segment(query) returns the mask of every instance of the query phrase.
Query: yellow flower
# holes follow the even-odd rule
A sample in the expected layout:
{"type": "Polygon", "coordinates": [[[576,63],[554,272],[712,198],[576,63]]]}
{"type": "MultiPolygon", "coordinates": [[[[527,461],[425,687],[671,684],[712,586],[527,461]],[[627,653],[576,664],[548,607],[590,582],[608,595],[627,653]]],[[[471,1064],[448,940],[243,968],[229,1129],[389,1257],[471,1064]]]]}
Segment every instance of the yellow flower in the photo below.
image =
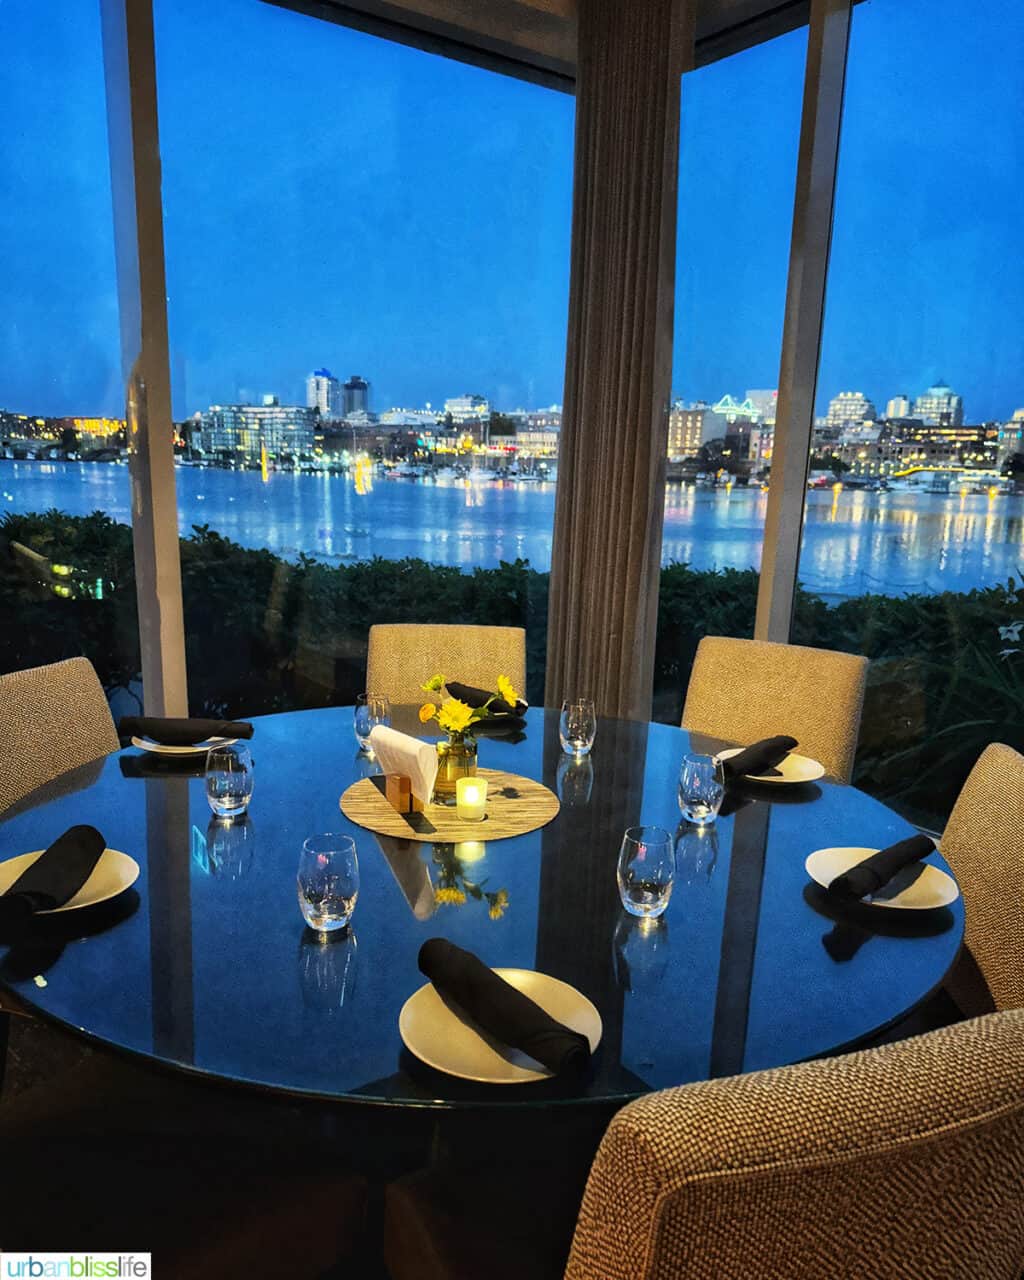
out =
{"type": "Polygon", "coordinates": [[[509,895],[507,889],[500,889],[496,895],[496,902],[503,907],[507,907],[509,903],[509,895]]]}
{"type": "Polygon", "coordinates": [[[489,907],[489,915],[490,919],[495,920],[502,918],[505,908],[496,902],[489,907]]]}
{"type": "Polygon", "coordinates": [[[445,682],[444,675],[436,674],[421,686],[422,690],[429,693],[439,693],[444,686],[445,682]]]}
{"type": "Polygon", "coordinates": [[[419,710],[419,719],[421,723],[426,723],[436,715],[437,711],[437,707],[432,703],[427,702],[419,710]]]}
{"type": "Polygon", "coordinates": [[[438,724],[448,733],[463,733],[468,729],[473,720],[473,709],[463,702],[457,699],[448,699],[442,705],[437,714],[438,724]]]}
{"type": "Polygon", "coordinates": [[[497,682],[498,692],[501,698],[513,707],[518,703],[519,697],[517,692],[508,677],[504,675],[499,675],[497,682]]]}
{"type": "Polygon", "coordinates": [[[435,903],[438,905],[463,905],[466,901],[466,895],[461,891],[452,887],[441,887],[435,890],[435,903]]]}

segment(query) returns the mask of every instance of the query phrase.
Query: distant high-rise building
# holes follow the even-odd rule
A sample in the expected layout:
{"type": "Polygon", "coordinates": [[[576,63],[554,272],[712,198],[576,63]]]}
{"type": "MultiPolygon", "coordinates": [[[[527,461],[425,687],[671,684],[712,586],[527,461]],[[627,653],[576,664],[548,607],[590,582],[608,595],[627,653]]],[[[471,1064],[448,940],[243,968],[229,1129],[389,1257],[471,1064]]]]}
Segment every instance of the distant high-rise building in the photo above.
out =
{"type": "Polygon", "coordinates": [[[342,404],[343,416],[348,417],[355,414],[367,414],[369,410],[369,382],[354,374],[344,383],[342,404]]]}
{"type": "Polygon", "coordinates": [[[767,425],[775,425],[778,395],[778,389],[755,389],[746,391],[746,401],[754,406],[762,424],[767,425]]]}
{"type": "Polygon", "coordinates": [[[712,417],[706,404],[686,408],[682,401],[676,400],[670,408],[667,456],[671,458],[695,457],[703,443],[709,438],[708,430],[712,424],[712,417]]]}
{"type": "Polygon", "coordinates": [[[467,394],[446,399],[444,403],[444,413],[446,417],[449,413],[454,424],[459,425],[466,423],[478,423],[490,417],[490,405],[487,399],[478,395],[467,394]]]}
{"type": "Polygon", "coordinates": [[[874,420],[878,415],[874,404],[859,391],[846,391],[840,393],[830,401],[826,421],[826,427],[834,429],[840,429],[866,421],[874,420]]]}
{"type": "Polygon", "coordinates": [[[912,403],[910,398],[905,393],[892,398],[887,402],[885,418],[910,418],[912,411],[912,403]]]}
{"type": "Polygon", "coordinates": [[[339,381],[324,367],[310,374],[306,380],[306,404],[308,408],[319,409],[322,418],[332,418],[340,416],[342,408],[341,391],[339,381]]]}
{"type": "Polygon", "coordinates": [[[963,422],[963,404],[962,397],[956,394],[949,385],[940,380],[916,398],[913,408],[913,416],[922,420],[926,425],[943,426],[961,426],[963,422]]]}

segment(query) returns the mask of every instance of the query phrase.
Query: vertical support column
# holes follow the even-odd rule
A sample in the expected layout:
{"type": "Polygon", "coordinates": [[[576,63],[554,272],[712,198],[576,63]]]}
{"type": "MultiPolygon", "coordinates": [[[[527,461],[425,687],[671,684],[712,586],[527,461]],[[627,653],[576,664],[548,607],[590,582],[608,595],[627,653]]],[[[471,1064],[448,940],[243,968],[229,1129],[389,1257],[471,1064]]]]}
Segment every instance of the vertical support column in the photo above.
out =
{"type": "Polygon", "coordinates": [[[680,77],[692,56],[694,0],[579,0],[575,173],[567,359],[549,605],[546,704],[556,706],[567,695],[593,696],[602,715],[646,720],[650,713],[658,600],[672,354],[680,77]]]}
{"type": "Polygon", "coordinates": [[[776,424],[754,637],[784,643],[789,641],[798,570],[831,238],[850,21],[851,0],[812,0],[779,386],[776,424]]]}
{"type": "Polygon", "coordinates": [[[188,706],[170,383],[160,163],[152,0],[101,0],[109,142],[128,443],[132,493],[133,537],[144,701],[147,714],[188,715],[188,706]]]}

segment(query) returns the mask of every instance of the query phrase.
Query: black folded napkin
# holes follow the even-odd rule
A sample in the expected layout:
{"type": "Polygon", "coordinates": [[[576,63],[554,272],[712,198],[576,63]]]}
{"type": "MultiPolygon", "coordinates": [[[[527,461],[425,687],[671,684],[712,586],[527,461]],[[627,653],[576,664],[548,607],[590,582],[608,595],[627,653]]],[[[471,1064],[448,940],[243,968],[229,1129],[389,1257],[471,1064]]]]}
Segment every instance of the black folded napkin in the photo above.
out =
{"type": "Polygon", "coordinates": [[[876,893],[904,868],[925,857],[936,848],[932,838],[919,834],[887,847],[870,856],[830,882],[828,892],[847,898],[860,899],[868,895],[876,893]]]}
{"type": "MultiPolygon", "coordinates": [[[[482,707],[493,696],[493,692],[452,681],[446,681],[446,688],[451,696],[465,703],[472,708],[482,707]]],[[[495,697],[488,710],[488,716],[524,716],[528,704],[520,700],[514,706],[503,699],[495,697]]]]}
{"type": "Polygon", "coordinates": [[[422,945],[418,959],[419,968],[431,981],[441,995],[455,1002],[485,1031],[506,1045],[520,1049],[562,1078],[582,1078],[590,1062],[590,1047],[586,1037],[571,1030],[551,1017],[534,1002],[488,968],[473,954],[442,938],[431,938],[422,945]]]}
{"type": "Polygon", "coordinates": [[[212,719],[192,718],[186,719],[138,716],[124,716],[119,721],[118,732],[121,737],[141,736],[149,738],[164,746],[189,746],[201,743],[212,737],[249,739],[254,735],[252,723],[212,719]]]}
{"type": "Polygon", "coordinates": [[[22,873],[0,898],[0,929],[7,930],[26,921],[37,912],[52,910],[65,904],[77,893],[88,879],[104,851],[105,841],[103,835],[91,826],[77,825],[70,828],[48,847],[34,863],[22,873]]]}
{"type": "Polygon", "coordinates": [[[798,744],[795,738],[785,735],[777,735],[757,742],[745,748],[734,756],[721,762],[727,779],[749,776],[756,777],[760,775],[769,776],[777,772],[774,767],[784,759],[798,744]]]}

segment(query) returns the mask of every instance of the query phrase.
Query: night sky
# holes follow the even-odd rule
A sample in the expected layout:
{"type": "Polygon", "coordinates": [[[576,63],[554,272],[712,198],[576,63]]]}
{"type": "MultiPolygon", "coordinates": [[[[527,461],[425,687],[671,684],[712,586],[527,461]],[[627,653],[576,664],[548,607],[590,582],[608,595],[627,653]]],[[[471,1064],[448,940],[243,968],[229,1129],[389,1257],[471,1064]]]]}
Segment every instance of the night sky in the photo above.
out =
{"type": "MultiPolygon", "coordinates": [[[[573,98],[248,0],[157,0],[157,37],[175,414],[273,392],[286,402],[304,401],[304,376],[316,366],[370,378],[376,410],[479,391],[501,408],[538,407],[562,400],[572,169],[573,98]]],[[[818,407],[841,389],[862,390],[879,404],[945,377],[963,394],[969,419],[1004,418],[1024,403],[1024,266],[1020,255],[1024,15],[1015,0],[867,0],[854,18],[818,407]]],[[[0,407],[46,414],[122,412],[101,48],[96,0],[0,0],[0,45],[6,53],[0,95],[0,407]]],[[[689,400],[777,385],[806,34],[799,31],[688,76],[683,85],[675,390],[689,400]]]]}

